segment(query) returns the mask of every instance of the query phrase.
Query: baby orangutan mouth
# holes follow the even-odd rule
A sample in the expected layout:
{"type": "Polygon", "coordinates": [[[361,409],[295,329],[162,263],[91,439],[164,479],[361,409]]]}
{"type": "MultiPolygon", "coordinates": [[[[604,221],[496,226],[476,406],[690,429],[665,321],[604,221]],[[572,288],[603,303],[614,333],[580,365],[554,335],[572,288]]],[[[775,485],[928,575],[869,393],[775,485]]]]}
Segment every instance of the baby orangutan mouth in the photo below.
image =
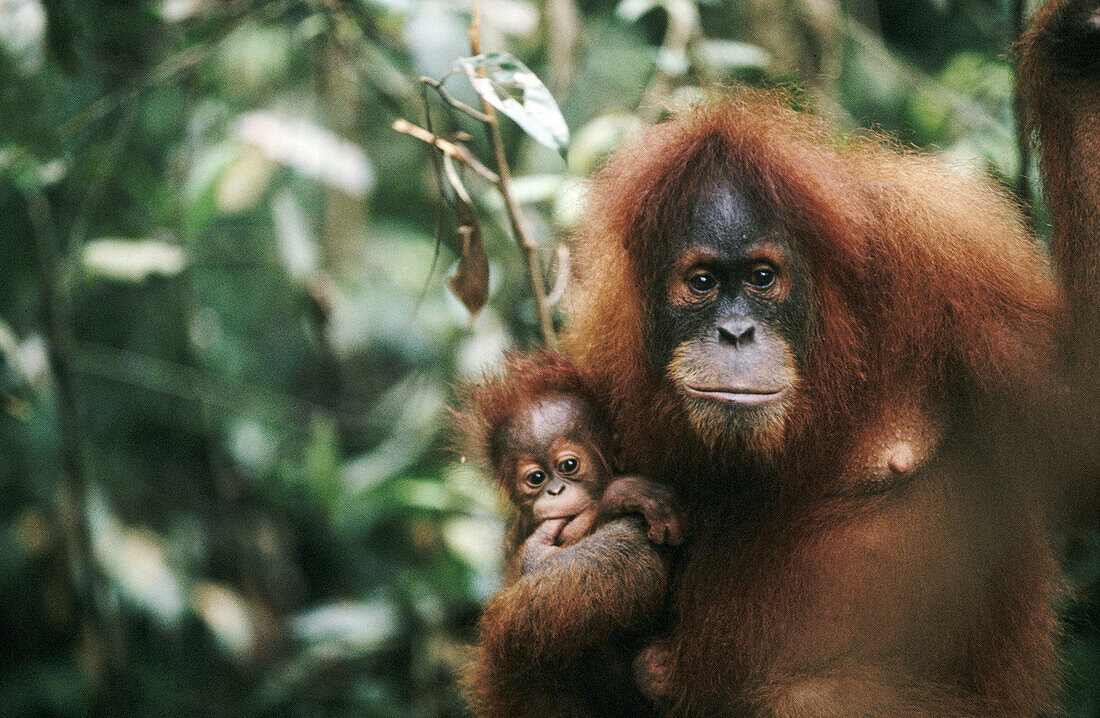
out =
{"type": "Polygon", "coordinates": [[[577,515],[562,518],[568,519],[561,529],[555,543],[559,545],[569,545],[590,534],[598,517],[598,505],[594,504],[577,515]]]}

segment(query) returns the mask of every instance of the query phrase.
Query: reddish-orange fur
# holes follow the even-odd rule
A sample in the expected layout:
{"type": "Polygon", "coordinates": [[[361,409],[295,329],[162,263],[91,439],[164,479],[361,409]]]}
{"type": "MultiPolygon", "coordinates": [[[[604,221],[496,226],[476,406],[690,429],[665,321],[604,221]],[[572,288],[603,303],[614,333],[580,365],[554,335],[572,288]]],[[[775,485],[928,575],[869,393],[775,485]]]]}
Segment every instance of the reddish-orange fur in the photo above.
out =
{"type": "MultiPolygon", "coordinates": [[[[466,696],[477,715],[505,717],[591,715],[609,710],[637,715],[646,708],[645,698],[625,684],[632,678],[632,660],[640,645],[632,638],[652,628],[662,605],[668,578],[667,558],[648,540],[644,525],[632,518],[613,519],[573,545],[538,561],[534,570],[521,574],[523,547],[540,522],[516,512],[507,543],[512,555],[505,587],[486,607],[480,626],[481,637],[465,675],[466,696]],[[593,671],[607,673],[614,664],[613,697],[601,704],[588,678],[593,671]]],[[[584,377],[568,359],[551,351],[508,354],[501,371],[469,386],[455,419],[471,454],[486,462],[506,496],[518,504],[514,466],[503,459],[517,448],[504,445],[505,428],[523,416],[522,407],[547,396],[565,396],[585,407],[594,425],[588,428],[599,444],[589,449],[610,458],[610,428],[584,377]]],[[[604,472],[587,474],[599,482],[590,488],[593,500],[610,511],[600,521],[646,504],[672,510],[667,489],[641,477],[614,477],[605,463],[604,472]]]]}
{"type": "Polygon", "coordinates": [[[741,90],[641,135],[601,171],[577,246],[578,282],[570,304],[566,349],[594,377],[621,436],[629,467],[644,466],[671,482],[687,505],[688,521],[696,527],[671,604],[677,613],[670,640],[669,713],[689,715],[1034,715],[1050,706],[1055,658],[1050,602],[1058,584],[1055,561],[1030,480],[989,466],[982,421],[1002,415],[1002,402],[1051,367],[1060,297],[1046,260],[1028,238],[1018,213],[997,187],[874,139],[834,142],[820,122],[782,108],[782,99],[741,90]],[[645,353],[646,291],[682,227],[699,185],[714,175],[727,177],[757,192],[766,211],[781,219],[812,266],[814,342],[802,373],[801,400],[776,443],[781,450],[696,435],[645,353]],[[943,437],[913,481],[871,498],[863,494],[872,472],[852,471],[892,438],[913,408],[943,423],[943,437]]]}
{"type": "Polygon", "coordinates": [[[1100,200],[1100,3],[1095,0],[1061,0],[1044,5],[1035,15],[1032,26],[1019,43],[1018,109],[1022,142],[1038,137],[1045,198],[1052,218],[1051,248],[1059,269],[1070,310],[1064,389],[1051,403],[1040,424],[1051,434],[1039,451],[1046,454],[1052,445],[1059,450],[1045,472],[1053,488],[1054,513],[1061,527],[1095,526],[1100,517],[1100,434],[1094,430],[1100,422],[1100,200]]]}
{"type": "Polygon", "coordinates": [[[1094,0],[1059,1],[1048,3],[1036,12],[1030,30],[1021,38],[1018,68],[1020,131],[1025,142],[1037,133],[1040,143],[1040,166],[1045,182],[1045,196],[1052,218],[1051,247],[1062,277],[1081,342],[1080,348],[1096,359],[1095,329],[1100,325],[1100,162],[1100,64],[1096,61],[1100,48],[1095,39],[1100,33],[1100,26],[1087,26],[1100,20],[1100,5],[1094,0]],[[1083,38],[1090,32],[1093,37],[1091,47],[1083,38]]]}
{"type": "MultiPolygon", "coordinates": [[[[677,568],[669,600],[671,627],[643,656],[657,655],[662,713],[697,716],[1039,716],[1055,711],[1056,624],[1051,606],[1062,585],[1051,545],[1048,478],[1065,471],[1029,454],[1044,448],[1021,418],[1021,397],[1041,396],[1057,363],[1065,309],[1047,260],[1033,245],[1015,208],[996,187],[875,139],[835,142],[821,122],[783,109],[783,99],[743,90],[641,134],[606,165],[595,182],[589,214],[577,237],[577,277],[565,339],[566,350],[592,380],[621,438],[623,461],[669,481],[683,501],[694,536],[677,568]],[[701,185],[717,175],[751,190],[790,233],[812,267],[813,347],[802,368],[798,403],[779,433],[751,444],[721,431],[697,432],[645,351],[649,298],[701,185]]],[[[1063,67],[1053,48],[1074,12],[1096,13],[1097,1],[1057,0],[1041,12],[1023,44],[1021,80],[1044,146],[1043,166],[1054,222],[1054,249],[1064,274],[1075,351],[1092,356],[1100,295],[1100,95],[1097,75],[1063,67]]],[[[616,584],[614,569],[588,581],[588,573],[616,565],[623,556],[594,541],[564,569],[515,583],[491,604],[482,645],[518,661],[552,652],[532,618],[557,605],[552,646],[567,646],[574,661],[589,631],[639,630],[626,596],[638,588],[616,584]]],[[[595,715],[585,691],[574,686],[544,702],[525,685],[496,686],[474,675],[475,709],[486,715],[595,715]]]]}
{"type": "Polygon", "coordinates": [[[551,556],[536,571],[519,576],[489,602],[480,623],[480,637],[464,679],[466,697],[475,716],[506,718],[618,715],[647,716],[648,703],[631,684],[633,658],[640,648],[639,638],[655,630],[667,588],[667,558],[646,538],[643,522],[633,516],[614,520],[569,548],[551,556]]]}
{"type": "MultiPolygon", "coordinates": [[[[1027,238],[1018,212],[994,186],[943,166],[940,161],[869,140],[834,141],[821,121],[782,108],[780,99],[738,89],[735,97],[719,100],[676,121],[652,128],[616,156],[596,180],[591,209],[577,239],[578,286],[571,300],[566,343],[580,366],[600,378],[617,420],[641,422],[641,426],[620,426],[625,435],[655,440],[646,429],[655,423],[677,427],[676,409],[658,390],[644,354],[642,290],[663,248],[683,225],[698,183],[714,172],[722,172],[762,192],[769,209],[787,220],[804,245],[813,268],[818,338],[806,377],[804,409],[789,430],[786,445],[806,446],[802,455],[819,470],[823,456],[839,459],[832,426],[858,427],[881,419],[868,415],[900,387],[916,396],[941,390],[952,372],[965,372],[976,385],[1011,387],[1040,374],[1050,360],[1052,318],[1059,310],[1059,296],[1044,258],[1027,238]]],[[[625,452],[638,442],[624,441],[625,452]]]]}

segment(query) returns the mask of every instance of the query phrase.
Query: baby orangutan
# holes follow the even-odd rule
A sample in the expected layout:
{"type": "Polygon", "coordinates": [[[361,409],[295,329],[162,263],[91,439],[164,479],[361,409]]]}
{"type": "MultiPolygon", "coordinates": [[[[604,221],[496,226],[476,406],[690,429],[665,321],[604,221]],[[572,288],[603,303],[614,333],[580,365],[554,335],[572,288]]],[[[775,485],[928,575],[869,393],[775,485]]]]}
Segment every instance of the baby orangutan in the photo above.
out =
{"type": "Polygon", "coordinates": [[[647,535],[656,544],[678,545],[682,540],[681,530],[668,488],[646,478],[635,476],[614,476],[605,454],[609,438],[596,408],[587,397],[574,393],[555,392],[530,397],[498,428],[492,441],[498,479],[520,511],[517,534],[528,538],[523,556],[524,567],[528,569],[559,548],[573,544],[609,518],[632,513],[643,515],[648,528],[647,535]]]}
{"type": "Polygon", "coordinates": [[[560,548],[574,544],[611,518],[636,513],[645,519],[649,539],[657,545],[680,545],[683,536],[672,493],[666,486],[641,476],[615,476],[607,454],[612,441],[610,428],[597,401],[575,368],[564,358],[548,351],[509,355],[504,375],[484,381],[470,390],[466,408],[457,418],[474,445],[472,451],[483,456],[492,469],[496,480],[520,513],[514,525],[510,549],[523,545],[521,574],[560,548]]]}
{"type": "Polygon", "coordinates": [[[509,568],[505,588],[486,605],[481,624],[481,637],[466,675],[467,696],[473,713],[480,716],[525,716],[574,715],[579,701],[590,715],[649,715],[660,688],[664,664],[659,633],[669,575],[667,547],[680,544],[684,537],[673,495],[669,487],[644,477],[614,475],[611,428],[600,403],[572,362],[553,352],[539,351],[508,356],[503,373],[470,386],[456,420],[467,441],[469,452],[482,460],[517,510],[508,537],[509,568]],[[578,610],[594,602],[600,596],[601,611],[578,610]],[[607,685],[593,686],[590,676],[599,674],[607,685]],[[510,621],[510,629],[502,630],[501,620],[510,621]],[[592,695],[603,697],[590,705],[592,695]]]}

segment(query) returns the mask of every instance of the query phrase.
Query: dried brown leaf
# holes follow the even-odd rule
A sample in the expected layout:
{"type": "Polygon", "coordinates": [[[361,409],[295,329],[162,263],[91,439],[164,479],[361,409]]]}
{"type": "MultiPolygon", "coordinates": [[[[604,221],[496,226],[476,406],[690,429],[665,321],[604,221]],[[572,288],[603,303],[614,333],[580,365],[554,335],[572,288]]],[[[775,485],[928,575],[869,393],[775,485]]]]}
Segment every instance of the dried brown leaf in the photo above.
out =
{"type": "Polygon", "coordinates": [[[451,247],[459,257],[458,270],[447,280],[451,289],[472,315],[476,316],[487,300],[489,279],[489,269],[480,226],[474,206],[453,162],[449,157],[444,157],[444,174],[453,191],[453,198],[457,221],[456,240],[451,243],[451,247]]]}

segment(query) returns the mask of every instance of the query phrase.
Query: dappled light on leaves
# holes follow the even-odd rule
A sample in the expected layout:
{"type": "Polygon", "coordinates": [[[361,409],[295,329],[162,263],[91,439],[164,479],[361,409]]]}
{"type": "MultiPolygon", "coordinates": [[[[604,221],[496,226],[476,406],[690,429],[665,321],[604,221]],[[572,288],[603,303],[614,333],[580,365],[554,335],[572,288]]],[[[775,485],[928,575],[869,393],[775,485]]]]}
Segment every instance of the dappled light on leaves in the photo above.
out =
{"type": "Polygon", "coordinates": [[[458,60],[460,66],[479,95],[515,122],[536,141],[552,149],[563,153],[569,142],[569,130],[552,95],[539,78],[521,62],[507,52],[494,52],[458,60]]]}

